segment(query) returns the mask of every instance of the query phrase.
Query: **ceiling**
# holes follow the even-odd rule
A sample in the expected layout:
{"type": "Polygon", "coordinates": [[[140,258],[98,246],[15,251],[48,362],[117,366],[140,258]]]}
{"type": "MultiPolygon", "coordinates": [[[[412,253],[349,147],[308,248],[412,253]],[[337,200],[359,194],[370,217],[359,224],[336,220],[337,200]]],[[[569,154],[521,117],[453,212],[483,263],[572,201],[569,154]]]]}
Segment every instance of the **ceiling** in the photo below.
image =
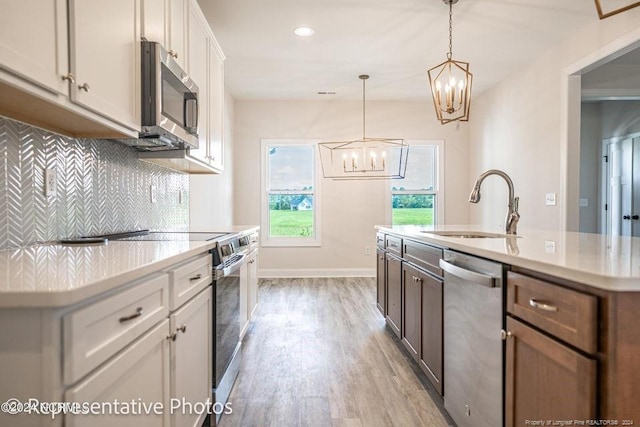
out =
{"type": "MultiPolygon", "coordinates": [[[[358,75],[368,74],[372,77],[367,82],[367,99],[388,100],[419,100],[429,96],[426,70],[446,60],[448,45],[448,7],[438,0],[198,0],[227,58],[225,68],[227,88],[236,99],[293,99],[297,100],[336,99],[360,99],[362,88],[358,75]],[[294,36],[293,29],[302,25],[314,27],[315,35],[305,38],[294,36]],[[336,92],[336,95],[317,95],[319,91],[336,92]]],[[[516,71],[560,41],[598,19],[593,0],[460,0],[453,8],[453,59],[470,62],[473,75],[473,93],[477,95],[516,71]]]]}

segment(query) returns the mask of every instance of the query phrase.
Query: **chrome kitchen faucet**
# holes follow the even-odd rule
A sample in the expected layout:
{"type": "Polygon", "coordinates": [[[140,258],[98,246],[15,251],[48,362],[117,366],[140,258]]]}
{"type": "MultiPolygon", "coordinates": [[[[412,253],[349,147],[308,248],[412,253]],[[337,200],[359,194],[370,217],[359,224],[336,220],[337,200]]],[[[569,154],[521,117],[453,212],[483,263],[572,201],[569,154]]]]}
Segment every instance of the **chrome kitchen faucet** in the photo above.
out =
{"type": "Polygon", "coordinates": [[[506,234],[516,235],[517,226],[520,216],[518,210],[519,197],[514,197],[514,186],[510,177],[503,171],[495,169],[491,169],[486,171],[477,178],[472,191],[469,197],[469,202],[477,204],[481,199],[480,188],[482,183],[485,178],[491,175],[497,175],[503,178],[507,183],[509,192],[508,211],[506,216],[505,229],[506,234]]]}

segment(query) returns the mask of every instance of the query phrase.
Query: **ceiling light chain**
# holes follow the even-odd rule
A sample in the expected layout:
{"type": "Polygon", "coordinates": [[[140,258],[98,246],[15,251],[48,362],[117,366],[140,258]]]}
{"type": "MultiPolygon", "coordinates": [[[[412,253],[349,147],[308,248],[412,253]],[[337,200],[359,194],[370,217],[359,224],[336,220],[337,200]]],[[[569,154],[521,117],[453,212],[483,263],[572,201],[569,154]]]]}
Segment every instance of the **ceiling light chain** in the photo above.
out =
{"type": "Polygon", "coordinates": [[[362,105],[363,114],[363,140],[365,140],[366,132],[366,105],[365,101],[366,93],[365,87],[366,81],[369,77],[368,75],[360,75],[359,77],[362,81],[362,89],[363,93],[362,97],[363,101],[362,100],[363,106],[362,105]]]}
{"type": "Polygon", "coordinates": [[[449,0],[449,52],[447,55],[447,59],[451,60],[452,56],[452,8],[453,2],[449,0]]]}

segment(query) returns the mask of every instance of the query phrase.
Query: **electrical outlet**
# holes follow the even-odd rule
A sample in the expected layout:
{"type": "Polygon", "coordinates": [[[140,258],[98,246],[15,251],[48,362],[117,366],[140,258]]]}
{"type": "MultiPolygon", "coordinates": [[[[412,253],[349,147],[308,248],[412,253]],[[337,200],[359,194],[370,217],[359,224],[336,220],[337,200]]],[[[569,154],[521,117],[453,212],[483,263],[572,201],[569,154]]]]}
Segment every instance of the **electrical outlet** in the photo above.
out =
{"type": "Polygon", "coordinates": [[[588,207],[589,205],[589,199],[587,198],[580,198],[579,201],[579,206],[582,207],[588,207]]]}
{"type": "Polygon", "coordinates": [[[364,254],[367,255],[371,255],[372,253],[372,251],[371,246],[367,245],[365,246],[364,247],[364,254]]]}
{"type": "Polygon", "coordinates": [[[546,195],[545,202],[547,206],[555,206],[556,204],[556,193],[546,193],[546,195]]]}
{"type": "Polygon", "coordinates": [[[55,197],[57,193],[57,173],[55,169],[51,168],[44,169],[44,176],[45,180],[44,187],[44,191],[45,197],[55,197]]]}
{"type": "Polygon", "coordinates": [[[545,241],[545,252],[553,254],[556,253],[556,242],[554,241],[545,241]]]}
{"type": "Polygon", "coordinates": [[[150,184],[150,200],[152,204],[155,204],[157,200],[156,195],[156,186],[152,184],[151,186],[150,184]]]}

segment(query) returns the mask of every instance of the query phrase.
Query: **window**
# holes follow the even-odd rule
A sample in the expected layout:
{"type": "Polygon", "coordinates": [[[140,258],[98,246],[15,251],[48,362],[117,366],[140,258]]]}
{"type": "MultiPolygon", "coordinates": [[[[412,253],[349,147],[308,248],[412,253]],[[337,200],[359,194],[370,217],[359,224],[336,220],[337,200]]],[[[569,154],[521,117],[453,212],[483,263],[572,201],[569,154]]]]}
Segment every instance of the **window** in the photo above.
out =
{"type": "Polygon", "coordinates": [[[443,141],[421,141],[408,141],[410,145],[405,178],[390,180],[390,217],[392,225],[433,225],[443,222],[444,214],[443,210],[441,169],[443,150],[443,141]]]}
{"type": "Polygon", "coordinates": [[[320,246],[318,183],[319,185],[318,170],[316,162],[316,140],[271,140],[262,140],[263,187],[262,206],[262,246],[320,246]]]}

